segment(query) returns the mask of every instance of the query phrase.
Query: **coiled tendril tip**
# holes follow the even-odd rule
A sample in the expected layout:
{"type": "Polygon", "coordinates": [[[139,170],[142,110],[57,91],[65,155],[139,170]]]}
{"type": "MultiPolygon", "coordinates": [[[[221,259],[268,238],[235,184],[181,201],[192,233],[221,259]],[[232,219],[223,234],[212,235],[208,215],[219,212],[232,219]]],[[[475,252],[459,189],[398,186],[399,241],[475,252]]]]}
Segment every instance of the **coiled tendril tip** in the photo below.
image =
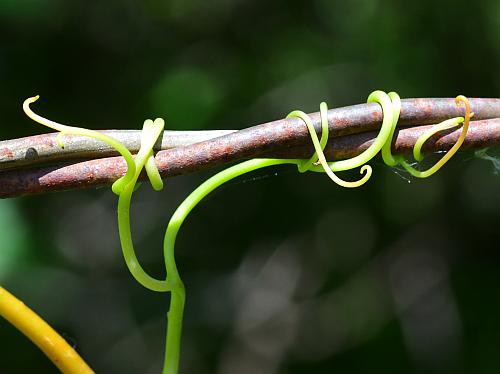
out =
{"type": "Polygon", "coordinates": [[[297,165],[299,172],[312,171],[322,171],[326,173],[333,182],[343,187],[351,188],[358,187],[367,182],[371,175],[372,168],[368,165],[366,165],[360,170],[361,174],[366,173],[360,180],[351,182],[343,180],[336,175],[328,163],[324,154],[324,150],[328,141],[328,120],[327,115],[328,107],[326,103],[322,102],[320,106],[321,128],[322,126],[321,140],[318,139],[315,128],[309,115],[308,115],[302,111],[295,110],[288,114],[287,118],[291,118],[293,117],[301,119],[305,124],[309,132],[315,151],[311,158],[305,161],[299,161],[297,165]],[[318,169],[320,164],[322,168],[318,169]]]}
{"type": "Polygon", "coordinates": [[[455,127],[456,126],[463,122],[461,133],[457,141],[449,151],[433,166],[427,170],[423,171],[419,171],[414,168],[400,156],[397,160],[404,168],[408,172],[412,175],[419,178],[425,178],[430,176],[436,172],[456,153],[463,143],[465,139],[468,130],[470,119],[473,115],[473,113],[471,113],[469,100],[464,95],[460,95],[455,98],[456,105],[459,105],[462,101],[465,106],[465,117],[457,117],[443,121],[424,133],[418,138],[413,151],[415,159],[419,161],[423,160],[423,156],[421,153],[421,149],[426,141],[432,136],[438,132],[455,127]]]}

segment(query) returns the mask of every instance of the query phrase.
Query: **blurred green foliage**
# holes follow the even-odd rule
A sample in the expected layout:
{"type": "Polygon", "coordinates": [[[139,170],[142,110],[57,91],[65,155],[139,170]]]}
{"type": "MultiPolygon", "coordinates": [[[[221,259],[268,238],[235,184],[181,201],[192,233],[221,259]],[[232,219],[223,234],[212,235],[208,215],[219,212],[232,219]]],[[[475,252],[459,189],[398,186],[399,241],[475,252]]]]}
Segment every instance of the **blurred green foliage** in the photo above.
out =
{"type": "MultiPolygon", "coordinates": [[[[489,161],[467,154],[455,158],[433,179],[418,181],[375,162],[372,181],[355,191],[335,187],[322,175],[300,174],[287,167],[262,172],[229,184],[208,198],[190,215],[178,239],[178,264],[188,289],[183,352],[183,373],[328,373],[333,372],[498,373],[500,339],[499,258],[500,181],[489,161]]],[[[361,103],[373,89],[395,90],[403,97],[497,97],[500,87],[500,4],[497,0],[400,2],[387,0],[327,1],[117,1],[4,0],[0,2],[0,139],[8,139],[46,131],[23,115],[21,105],[26,97],[41,94],[35,110],[60,122],[94,128],[139,128],[145,118],[165,117],[167,129],[241,128],[283,117],[292,110],[316,111],[321,100],[333,107],[361,103]]],[[[99,373],[158,373],[161,366],[167,296],[149,293],[134,283],[121,259],[115,221],[115,196],[108,190],[70,192],[0,201],[0,277],[2,284],[44,316],[82,353],[99,373]]],[[[143,186],[137,195],[132,214],[136,244],[147,269],[158,276],[163,274],[160,244],[164,227],[175,206],[212,171],[170,180],[160,195],[143,186]]],[[[51,364],[19,333],[0,320],[0,373],[53,372],[51,364]]]]}
{"type": "Polygon", "coordinates": [[[203,70],[196,68],[185,67],[175,71],[168,71],[163,78],[159,80],[157,87],[153,89],[151,96],[151,112],[158,113],[158,116],[165,118],[172,123],[177,123],[180,129],[202,129],[208,126],[209,122],[212,118],[218,103],[223,98],[223,90],[217,79],[203,70]]]}
{"type": "Polygon", "coordinates": [[[27,253],[29,244],[26,222],[22,218],[18,209],[18,205],[16,200],[5,200],[0,206],[0,236],[2,239],[0,262],[0,279],[3,280],[13,275],[11,272],[22,263],[27,253]]]}

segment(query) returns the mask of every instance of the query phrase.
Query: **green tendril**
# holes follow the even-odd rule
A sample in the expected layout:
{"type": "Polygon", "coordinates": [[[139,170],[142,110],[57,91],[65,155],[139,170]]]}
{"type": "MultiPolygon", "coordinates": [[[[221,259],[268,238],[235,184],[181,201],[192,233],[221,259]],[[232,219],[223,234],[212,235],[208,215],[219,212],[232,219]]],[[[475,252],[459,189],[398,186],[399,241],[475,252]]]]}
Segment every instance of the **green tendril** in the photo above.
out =
{"type": "Polygon", "coordinates": [[[322,129],[321,141],[319,141],[313,124],[311,118],[305,113],[301,111],[292,111],[286,118],[299,118],[306,124],[315,149],[315,152],[311,158],[307,161],[298,163],[298,168],[299,172],[304,172],[310,170],[313,166],[316,159],[318,160],[322,167],[324,172],[337,184],[344,187],[351,188],[358,187],[365,183],[370,178],[372,170],[368,165],[363,166],[361,173],[367,173],[358,181],[352,182],[344,181],[334,174],[327,162],[323,151],[328,140],[328,131],[327,106],[324,102],[320,104],[320,110],[322,129]]]}
{"type": "Polygon", "coordinates": [[[96,131],[83,128],[64,125],[45,118],[35,113],[31,110],[30,105],[39,99],[39,95],[26,99],[23,104],[23,109],[27,116],[36,122],[60,132],[56,137],[56,141],[61,148],[65,148],[61,138],[63,135],[73,135],[93,138],[108,144],[123,156],[127,164],[127,173],[113,184],[112,189],[117,194],[123,187],[125,185],[130,182],[134,175],[135,169],[133,158],[129,150],[121,143],[113,138],[96,131]]]}
{"type": "Polygon", "coordinates": [[[466,96],[458,95],[455,100],[458,106],[462,101],[465,106],[465,117],[458,117],[446,120],[434,126],[419,137],[416,142],[413,150],[414,158],[418,161],[422,161],[423,157],[421,150],[425,142],[432,136],[441,131],[452,128],[463,122],[462,130],[457,141],[453,146],[435,165],[424,171],[417,170],[412,166],[401,156],[396,156],[397,162],[409,173],[413,176],[419,178],[427,178],[435,173],[446,164],[462,145],[465,139],[469,127],[470,119],[473,115],[470,109],[470,104],[466,96]]]}
{"type": "Polygon", "coordinates": [[[382,106],[383,120],[379,134],[370,147],[359,155],[346,160],[327,162],[324,152],[329,137],[328,131],[327,106],[324,102],[320,104],[321,127],[321,140],[318,139],[312,120],[307,114],[301,111],[293,111],[286,118],[297,117],[307,126],[315,151],[309,160],[295,159],[255,159],[243,162],[223,170],[204,182],[189,195],[175,211],[168,224],[164,239],[163,250],[166,272],[166,280],[158,280],[148,275],[141,266],[136,256],[131,233],[130,216],[131,199],[134,191],[138,188],[138,177],[144,167],[154,189],[160,191],[163,187],[163,182],[156,166],[153,153],[153,148],[164,130],[164,121],[159,118],[154,121],[146,120],[143,126],[140,149],[135,159],[124,145],[112,138],[95,131],[63,125],[44,118],[31,111],[29,105],[38,99],[38,96],[27,99],[23,105],[24,111],[33,120],[60,132],[55,139],[63,148],[62,136],[69,135],[87,136],[105,142],[114,148],[124,157],[128,168],[126,174],[115,182],[112,187],[114,193],[118,194],[118,221],[120,241],[125,262],[131,274],[145,288],[159,292],[171,292],[170,306],[168,311],[165,354],[163,374],[177,374],[179,367],[183,314],[186,298],[184,285],[180,277],[175,260],[175,244],[177,235],[185,219],[199,202],[218,187],[230,180],[247,173],[261,168],[284,164],[295,164],[301,173],[308,171],[325,172],[335,183],[348,188],[357,187],[363,184],[371,177],[372,169],[367,163],[380,151],[385,164],[392,166],[400,164],[413,175],[422,177],[430,175],[439,169],[458,149],[463,142],[471,115],[468,100],[462,96],[457,97],[457,104],[461,101],[465,102],[466,110],[465,120],[461,117],[448,120],[434,127],[419,138],[414,149],[415,159],[421,160],[421,149],[426,140],[437,132],[464,123],[460,138],[450,151],[432,168],[425,172],[416,171],[400,156],[393,156],[391,152],[391,143],[399,117],[401,102],[399,96],[393,92],[388,94],[377,90],[368,96],[368,103],[375,102],[382,106]],[[360,180],[352,182],[345,181],[336,176],[334,172],[353,169],[363,165],[360,171],[364,175],[360,180]]]}
{"type": "MultiPolygon", "coordinates": [[[[401,108],[401,101],[399,95],[395,92],[389,92],[388,96],[391,102],[392,110],[392,121],[391,125],[390,130],[387,135],[387,138],[384,143],[381,152],[383,160],[387,165],[392,167],[398,165],[398,160],[393,156],[391,151],[392,141],[399,117],[401,108]]],[[[384,116],[385,118],[385,111],[384,116]]]]}
{"type": "MultiPolygon", "coordinates": [[[[293,111],[288,114],[286,118],[292,118],[294,117],[299,118],[305,123],[307,127],[312,140],[315,147],[315,151],[309,160],[305,160],[298,165],[298,170],[301,174],[307,171],[318,161],[318,152],[316,151],[316,147],[318,142],[317,137],[312,121],[308,115],[301,111],[293,111]]],[[[327,104],[323,101],[320,105],[321,131],[321,138],[319,141],[319,147],[322,152],[325,148],[328,141],[329,134],[327,113],[328,109],[327,104]]]]}
{"type": "MultiPolygon", "coordinates": [[[[368,103],[375,102],[381,105],[383,113],[383,122],[379,133],[374,141],[367,149],[357,156],[346,160],[336,161],[328,163],[329,168],[333,171],[343,171],[356,168],[370,161],[383,147],[390,135],[393,124],[393,108],[390,97],[383,91],[375,91],[370,94],[367,101],[368,103]]],[[[322,172],[323,170],[317,166],[313,166],[309,171],[322,172]]],[[[365,168],[371,176],[371,167],[367,164],[365,168]]]]}

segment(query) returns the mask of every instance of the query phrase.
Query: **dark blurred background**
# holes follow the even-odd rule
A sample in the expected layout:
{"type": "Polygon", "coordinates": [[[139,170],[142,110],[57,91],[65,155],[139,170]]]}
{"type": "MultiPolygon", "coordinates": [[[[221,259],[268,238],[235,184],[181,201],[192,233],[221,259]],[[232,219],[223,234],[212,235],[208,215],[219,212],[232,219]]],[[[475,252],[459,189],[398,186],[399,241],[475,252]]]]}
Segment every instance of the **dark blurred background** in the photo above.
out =
{"type": "MultiPolygon", "coordinates": [[[[177,262],[188,291],[182,351],[183,373],[386,373],[500,373],[500,256],[499,252],[500,178],[493,163],[465,152],[429,180],[417,180],[373,160],[374,174],[368,184],[356,190],[342,189],[320,174],[300,174],[291,166],[259,171],[228,184],[201,203],[187,220],[177,240],[177,262]]],[[[496,0],[470,1],[393,1],[371,0],[335,1],[121,1],[1,0],[0,5],[0,138],[9,139],[48,131],[22,114],[22,100],[39,93],[41,97],[34,110],[57,121],[93,128],[140,128],[145,118],[165,117],[168,129],[237,129],[284,117],[290,110],[316,111],[321,100],[333,107],[362,103],[373,89],[395,90],[403,97],[497,97],[500,87],[500,2],[496,0]]],[[[118,241],[115,212],[116,198],[109,189],[68,192],[0,201],[0,282],[53,324],[98,373],[159,373],[161,369],[168,295],[151,293],[135,283],[124,265],[118,241]]],[[[161,243],[164,229],[174,209],[195,187],[215,171],[169,179],[161,194],[144,185],[135,196],[132,216],[134,236],[140,259],[152,274],[163,278],[161,243]]],[[[0,323],[0,373],[55,373],[53,365],[23,336],[2,319],[0,323]]]]}

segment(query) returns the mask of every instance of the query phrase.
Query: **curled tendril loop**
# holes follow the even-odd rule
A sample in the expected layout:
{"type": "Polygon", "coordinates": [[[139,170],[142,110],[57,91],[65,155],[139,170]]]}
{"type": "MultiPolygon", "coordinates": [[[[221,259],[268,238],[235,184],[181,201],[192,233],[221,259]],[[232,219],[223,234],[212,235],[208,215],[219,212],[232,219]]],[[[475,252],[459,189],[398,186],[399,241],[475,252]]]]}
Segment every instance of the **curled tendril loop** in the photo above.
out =
{"type": "Polygon", "coordinates": [[[135,172],[135,165],[131,153],[123,144],[112,138],[99,132],[83,128],[64,125],[43,117],[35,113],[31,110],[30,105],[39,99],[39,95],[24,100],[23,109],[27,116],[36,122],[60,132],[56,137],[56,141],[61,148],[64,148],[64,144],[61,138],[65,135],[72,135],[89,137],[99,140],[108,144],[114,148],[123,156],[127,164],[127,173],[122,177],[115,181],[112,187],[113,191],[117,194],[123,187],[125,185],[131,181],[135,172]]]}
{"type": "Polygon", "coordinates": [[[464,95],[458,95],[455,100],[458,106],[462,101],[465,106],[465,117],[458,117],[446,120],[436,125],[427,131],[418,138],[415,144],[413,151],[414,158],[418,161],[423,161],[423,156],[421,151],[424,144],[430,137],[441,131],[455,127],[463,122],[461,133],[457,141],[449,151],[434,165],[425,171],[421,171],[414,168],[401,156],[396,156],[396,160],[401,164],[406,171],[412,175],[419,178],[425,178],[432,175],[445,165],[458,150],[464,142],[469,126],[470,120],[474,114],[471,112],[469,100],[464,95]]]}
{"type": "Polygon", "coordinates": [[[164,127],[164,119],[148,120],[144,122],[141,140],[141,147],[135,159],[124,145],[118,141],[97,131],[61,124],[38,115],[31,110],[30,104],[38,100],[40,96],[35,96],[24,100],[23,108],[28,117],[41,124],[60,132],[56,138],[58,145],[64,147],[62,136],[67,135],[86,136],[107,143],[123,156],[127,164],[127,173],[112,184],[112,191],[120,197],[118,213],[119,219],[120,238],[122,239],[122,249],[125,260],[129,269],[138,282],[148,288],[157,290],[168,291],[169,288],[165,281],[156,280],[148,275],[142,268],[137,259],[131,238],[130,229],[130,220],[126,218],[130,210],[130,199],[141,171],[145,167],[148,176],[154,189],[159,190],[164,186],[154,161],[153,154],[153,148],[164,127]]]}
{"type": "MultiPolygon", "coordinates": [[[[391,102],[392,110],[392,120],[389,133],[388,131],[386,142],[385,140],[381,151],[384,162],[389,166],[395,166],[398,164],[398,160],[393,156],[391,151],[392,141],[396,127],[399,118],[401,107],[401,101],[399,95],[395,92],[389,92],[388,96],[391,102]]],[[[385,111],[384,116],[385,118],[385,111]]]]}
{"type": "Polygon", "coordinates": [[[352,188],[360,186],[367,182],[373,172],[369,165],[365,165],[361,168],[360,173],[365,175],[360,180],[352,182],[343,180],[334,173],[330,167],[323,152],[328,140],[328,133],[327,104],[323,102],[320,105],[321,127],[322,127],[321,140],[318,139],[314,126],[310,117],[305,113],[301,111],[292,111],[286,118],[299,118],[306,124],[315,150],[315,152],[310,159],[297,164],[300,173],[311,170],[315,166],[318,161],[322,168],[322,169],[330,178],[335,183],[343,187],[352,188]]]}
{"type": "MultiPolygon", "coordinates": [[[[377,103],[381,106],[383,114],[383,119],[380,131],[376,138],[370,146],[358,156],[345,160],[330,162],[328,164],[329,169],[333,172],[353,169],[369,162],[379,151],[383,150],[383,157],[390,162],[394,163],[393,157],[390,153],[390,144],[386,145],[393,133],[399,116],[399,106],[400,108],[399,96],[392,92],[389,95],[382,91],[377,90],[371,93],[366,101],[369,103],[377,103]]],[[[365,177],[360,182],[366,182],[372,174],[372,169],[370,165],[365,165],[361,168],[361,172],[366,172],[365,177]]],[[[322,173],[323,169],[314,165],[308,170],[322,173]]]]}

